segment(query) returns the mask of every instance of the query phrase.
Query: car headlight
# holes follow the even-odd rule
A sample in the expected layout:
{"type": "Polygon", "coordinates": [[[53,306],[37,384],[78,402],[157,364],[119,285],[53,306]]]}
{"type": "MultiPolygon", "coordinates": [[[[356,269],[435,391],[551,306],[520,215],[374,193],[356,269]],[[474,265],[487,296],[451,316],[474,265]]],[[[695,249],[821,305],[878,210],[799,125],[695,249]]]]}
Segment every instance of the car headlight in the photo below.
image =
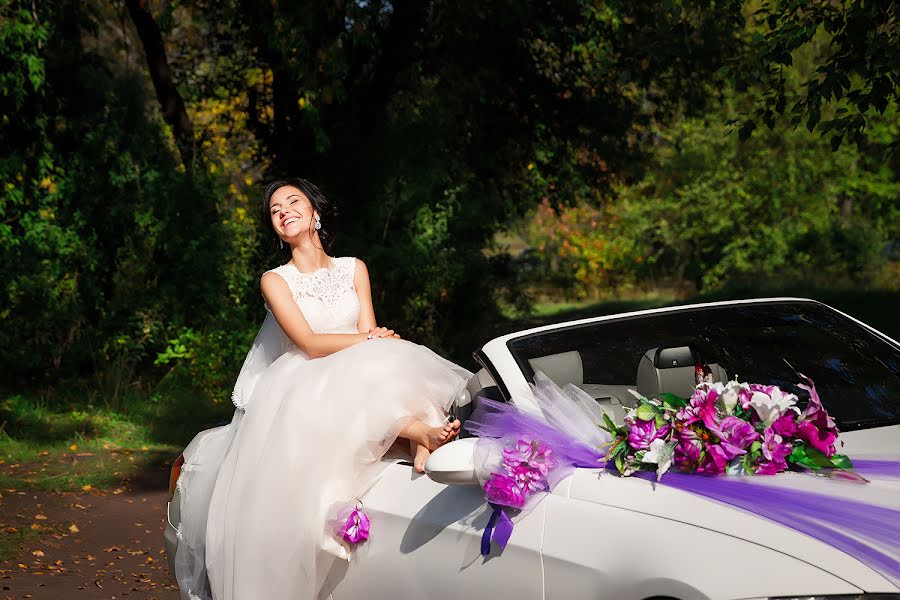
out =
{"type": "Polygon", "coordinates": [[[769,600],[900,600],[900,593],[873,593],[871,594],[858,594],[836,595],[825,595],[795,596],[770,597],[769,600]]]}

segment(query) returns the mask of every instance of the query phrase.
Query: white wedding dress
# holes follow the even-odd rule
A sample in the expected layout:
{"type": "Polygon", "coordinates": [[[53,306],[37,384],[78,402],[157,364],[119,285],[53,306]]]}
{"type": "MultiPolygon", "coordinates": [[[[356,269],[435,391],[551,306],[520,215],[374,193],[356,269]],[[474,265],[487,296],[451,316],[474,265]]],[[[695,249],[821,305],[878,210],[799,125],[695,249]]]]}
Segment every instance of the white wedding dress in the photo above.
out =
{"type": "MultiPolygon", "coordinates": [[[[422,346],[401,339],[369,340],[322,358],[310,359],[286,337],[270,313],[246,360],[235,389],[235,420],[197,448],[185,449],[186,462],[179,485],[183,495],[176,572],[179,583],[194,598],[218,600],[267,600],[316,598],[335,560],[348,560],[352,549],[336,536],[331,520],[344,508],[362,500],[382,469],[381,459],[408,420],[418,418],[433,426],[441,426],[452,403],[459,398],[471,373],[422,346]]],[[[356,258],[333,258],[333,267],[310,273],[299,272],[291,263],[272,270],[285,280],[305,318],[315,333],[356,333],[360,307],[353,283],[356,258]]]]}

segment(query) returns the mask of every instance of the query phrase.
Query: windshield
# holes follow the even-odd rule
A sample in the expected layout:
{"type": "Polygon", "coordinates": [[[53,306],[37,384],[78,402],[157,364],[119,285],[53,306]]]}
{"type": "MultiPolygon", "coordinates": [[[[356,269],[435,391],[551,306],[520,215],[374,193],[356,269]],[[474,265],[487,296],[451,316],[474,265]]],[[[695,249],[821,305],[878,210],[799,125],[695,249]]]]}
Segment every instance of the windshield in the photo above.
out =
{"type": "Polygon", "coordinates": [[[831,309],[813,302],[789,301],[691,308],[680,311],[629,317],[545,331],[510,340],[506,344],[529,381],[537,369],[543,371],[559,385],[574,384],[602,402],[625,405],[634,404],[628,388],[649,396],[666,391],[688,397],[693,387],[696,367],[701,367],[712,380],[733,380],[776,385],[798,395],[803,406],[809,395],[797,387],[800,372],[813,379],[826,408],[844,430],[900,423],[900,348],[831,309]]]}

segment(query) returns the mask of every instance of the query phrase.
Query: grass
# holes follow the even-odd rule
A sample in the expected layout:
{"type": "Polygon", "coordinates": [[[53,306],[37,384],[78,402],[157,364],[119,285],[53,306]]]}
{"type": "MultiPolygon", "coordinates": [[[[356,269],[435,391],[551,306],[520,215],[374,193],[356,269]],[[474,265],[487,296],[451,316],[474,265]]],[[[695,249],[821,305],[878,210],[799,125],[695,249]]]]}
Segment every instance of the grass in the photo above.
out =
{"type": "Polygon", "coordinates": [[[0,421],[4,425],[0,437],[0,489],[58,491],[75,491],[116,487],[139,472],[173,459],[180,450],[179,446],[153,440],[149,423],[108,410],[54,409],[16,394],[0,402],[0,421]]]}
{"type": "MultiPolygon", "coordinates": [[[[0,401],[0,493],[10,495],[22,492],[85,492],[119,488],[136,475],[156,469],[172,462],[183,446],[158,441],[147,411],[125,414],[105,408],[74,408],[52,407],[45,401],[14,394],[0,401]]],[[[35,523],[30,526],[6,522],[0,524],[0,561],[19,555],[26,546],[34,544],[40,537],[56,533],[52,526],[35,523]]]]}
{"type": "Polygon", "coordinates": [[[45,533],[50,533],[37,529],[27,528],[5,527],[0,533],[0,561],[6,560],[19,555],[24,547],[31,544],[39,538],[45,533]]]}

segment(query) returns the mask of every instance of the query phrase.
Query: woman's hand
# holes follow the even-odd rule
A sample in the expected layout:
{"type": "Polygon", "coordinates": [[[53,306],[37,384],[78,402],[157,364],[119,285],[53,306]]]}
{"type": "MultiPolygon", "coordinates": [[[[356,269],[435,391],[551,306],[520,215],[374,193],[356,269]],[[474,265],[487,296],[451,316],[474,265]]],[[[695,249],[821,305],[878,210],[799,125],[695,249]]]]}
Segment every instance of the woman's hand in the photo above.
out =
{"type": "Polygon", "coordinates": [[[368,333],[369,339],[390,337],[391,338],[400,339],[401,336],[392,330],[385,327],[376,327],[371,329],[368,333]]]}

